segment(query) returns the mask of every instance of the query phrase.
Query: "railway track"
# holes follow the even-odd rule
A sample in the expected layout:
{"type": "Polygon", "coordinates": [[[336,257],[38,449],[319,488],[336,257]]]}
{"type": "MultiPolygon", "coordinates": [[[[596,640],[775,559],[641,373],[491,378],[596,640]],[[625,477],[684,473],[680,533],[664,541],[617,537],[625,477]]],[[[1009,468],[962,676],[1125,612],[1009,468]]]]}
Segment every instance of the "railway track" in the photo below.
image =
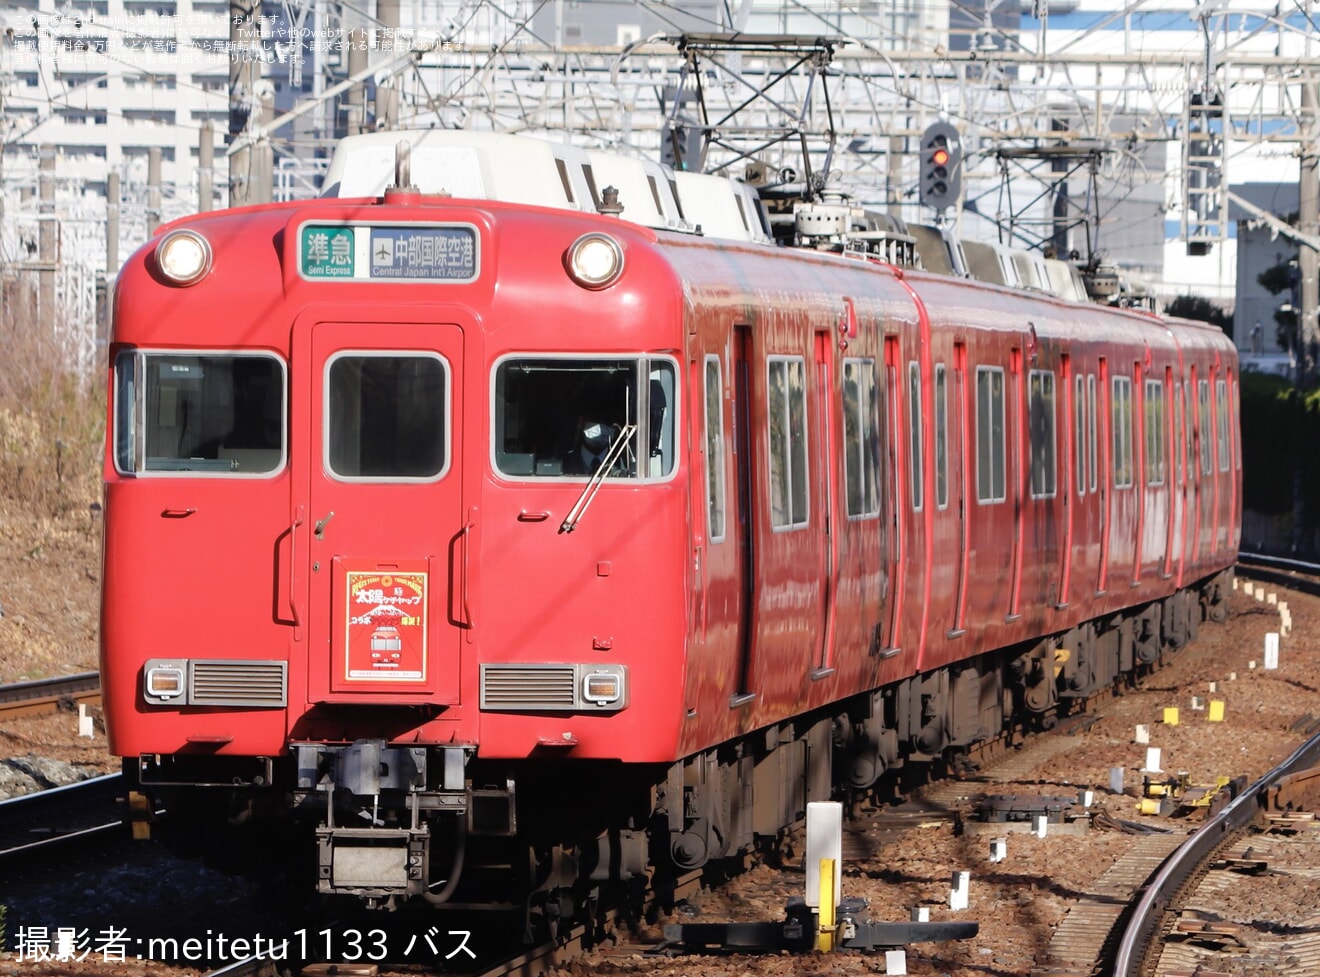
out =
{"type": "Polygon", "coordinates": [[[1314,596],[1320,596],[1320,565],[1286,558],[1253,553],[1239,553],[1237,572],[1260,581],[1282,586],[1314,596]]]}
{"type": "Polygon", "coordinates": [[[120,774],[108,774],[65,786],[52,788],[0,801],[0,865],[48,852],[56,847],[103,837],[119,829],[123,823],[116,800],[124,791],[120,774]]]}
{"type": "MultiPolygon", "coordinates": [[[[1181,931],[1175,918],[1191,893],[1191,886],[1206,876],[1213,861],[1224,855],[1262,819],[1266,800],[1271,791],[1287,790],[1289,780],[1320,764],[1320,738],[1320,733],[1307,741],[1295,753],[1211,818],[1166,860],[1132,909],[1131,917],[1118,940],[1111,973],[1118,977],[1143,977],[1155,962],[1163,938],[1181,931]]],[[[1320,799],[1313,792],[1309,800],[1314,806],[1320,799]]],[[[1320,947],[1315,947],[1316,962],[1320,962],[1320,947]]]]}
{"type": "Polygon", "coordinates": [[[90,671],[67,676],[16,683],[0,686],[0,717],[10,719],[22,716],[50,713],[76,706],[80,703],[95,704],[100,702],[100,672],[90,671]]]}

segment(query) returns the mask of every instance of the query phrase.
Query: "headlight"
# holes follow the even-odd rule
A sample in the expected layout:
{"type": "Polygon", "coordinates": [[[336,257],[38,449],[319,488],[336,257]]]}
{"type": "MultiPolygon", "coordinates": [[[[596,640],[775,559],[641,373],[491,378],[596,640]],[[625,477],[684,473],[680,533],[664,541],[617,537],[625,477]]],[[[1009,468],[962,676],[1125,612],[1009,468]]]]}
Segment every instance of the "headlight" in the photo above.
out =
{"type": "Polygon", "coordinates": [[[582,690],[582,698],[586,701],[598,705],[605,705],[616,702],[622,698],[624,689],[624,678],[622,673],[604,672],[590,672],[583,677],[582,690]]]}
{"type": "Polygon", "coordinates": [[[145,696],[150,699],[166,701],[181,696],[185,689],[184,669],[180,667],[160,665],[148,668],[145,673],[145,696]]]}
{"type": "Polygon", "coordinates": [[[187,229],[177,229],[166,234],[156,248],[156,262],[162,274],[170,281],[180,285],[191,285],[200,280],[210,271],[212,263],[212,253],[210,245],[202,235],[195,231],[187,229]]]}
{"type": "Polygon", "coordinates": [[[621,276],[624,264],[623,249],[616,240],[606,234],[594,232],[581,236],[570,246],[565,256],[566,266],[571,278],[582,287],[594,290],[602,289],[614,283],[621,276]]]}

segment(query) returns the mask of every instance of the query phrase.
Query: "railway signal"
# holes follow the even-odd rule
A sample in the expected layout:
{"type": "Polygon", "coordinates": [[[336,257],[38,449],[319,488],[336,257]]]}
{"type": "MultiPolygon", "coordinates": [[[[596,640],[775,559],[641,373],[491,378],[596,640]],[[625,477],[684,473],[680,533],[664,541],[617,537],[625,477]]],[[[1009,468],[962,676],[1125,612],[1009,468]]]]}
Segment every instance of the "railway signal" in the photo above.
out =
{"type": "Polygon", "coordinates": [[[960,134],[952,124],[944,121],[937,121],[928,127],[922,135],[920,144],[921,174],[919,190],[921,204],[940,210],[956,205],[961,192],[963,154],[960,134]]]}

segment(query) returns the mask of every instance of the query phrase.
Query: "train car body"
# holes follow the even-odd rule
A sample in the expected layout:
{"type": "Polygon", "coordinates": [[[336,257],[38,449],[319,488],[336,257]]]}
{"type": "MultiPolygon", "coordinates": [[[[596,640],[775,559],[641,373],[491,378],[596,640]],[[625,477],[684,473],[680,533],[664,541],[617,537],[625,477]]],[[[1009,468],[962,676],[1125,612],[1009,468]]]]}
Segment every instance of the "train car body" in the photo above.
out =
{"type": "Polygon", "coordinates": [[[294,831],[316,862],[316,888],[377,901],[519,893],[554,917],[592,886],[706,863],[780,830],[839,782],[863,790],[903,763],[936,762],[1025,721],[1049,719],[1187,640],[1203,616],[1221,613],[1223,579],[1237,552],[1241,479],[1234,347],[1218,330],[830,254],[659,231],[573,210],[392,191],[381,198],[323,200],[197,215],[171,225],[126,263],[115,290],[106,481],[102,677],[110,741],[140,792],[161,797],[172,814],[210,826],[278,824],[294,831]],[[511,875],[481,888],[482,864],[511,875]]]}

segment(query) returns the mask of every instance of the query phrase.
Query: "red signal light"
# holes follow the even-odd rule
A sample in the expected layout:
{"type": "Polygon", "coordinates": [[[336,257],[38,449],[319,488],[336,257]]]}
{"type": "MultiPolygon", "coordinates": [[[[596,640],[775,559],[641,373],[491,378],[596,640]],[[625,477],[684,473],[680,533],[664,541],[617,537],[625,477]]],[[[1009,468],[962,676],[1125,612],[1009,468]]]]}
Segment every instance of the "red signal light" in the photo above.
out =
{"type": "Polygon", "coordinates": [[[942,148],[937,148],[932,155],[932,162],[936,165],[943,166],[947,164],[949,160],[949,150],[942,148]]]}

